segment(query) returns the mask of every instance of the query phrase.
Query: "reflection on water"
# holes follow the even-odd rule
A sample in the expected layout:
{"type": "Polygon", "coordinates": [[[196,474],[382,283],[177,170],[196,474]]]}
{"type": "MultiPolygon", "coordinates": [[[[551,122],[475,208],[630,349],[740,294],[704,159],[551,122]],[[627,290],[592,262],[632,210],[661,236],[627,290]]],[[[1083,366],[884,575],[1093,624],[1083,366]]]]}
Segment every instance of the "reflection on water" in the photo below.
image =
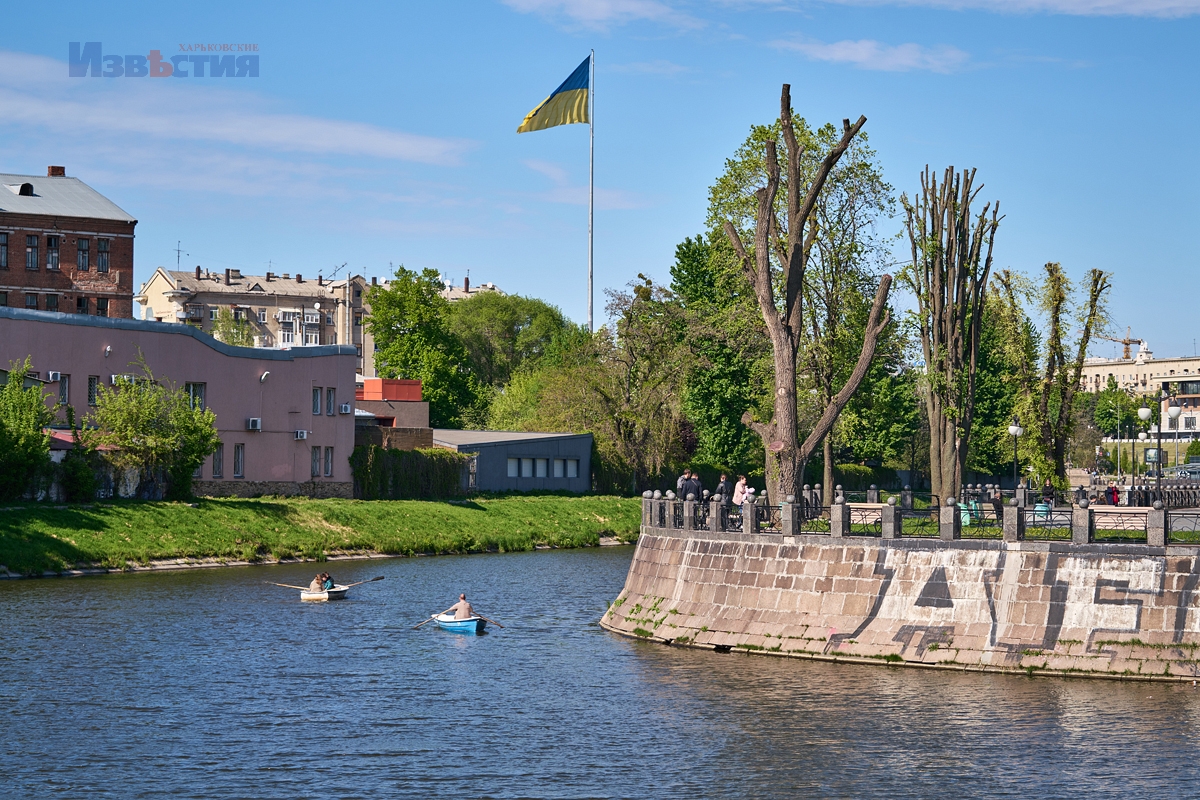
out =
{"type": "Polygon", "coordinates": [[[261,582],[308,583],[313,566],[237,568],[182,573],[0,583],[0,700],[7,714],[0,735],[0,774],[7,785],[30,797],[497,797],[1062,796],[1126,796],[1162,792],[1194,796],[1200,699],[1197,687],[997,676],[830,664],[676,649],[616,637],[600,630],[595,621],[622,585],[632,548],[331,564],[342,582],[386,574],[387,580],[354,589],[342,604],[300,604],[297,593],[261,582]],[[450,605],[460,591],[505,628],[477,638],[411,626],[450,605]]]}

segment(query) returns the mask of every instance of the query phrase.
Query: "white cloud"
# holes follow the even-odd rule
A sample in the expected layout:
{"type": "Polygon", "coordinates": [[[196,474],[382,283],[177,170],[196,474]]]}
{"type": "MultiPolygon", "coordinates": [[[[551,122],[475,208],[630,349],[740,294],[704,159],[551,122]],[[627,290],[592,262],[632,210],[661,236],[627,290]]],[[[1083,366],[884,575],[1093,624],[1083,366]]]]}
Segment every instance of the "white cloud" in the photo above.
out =
{"type": "Polygon", "coordinates": [[[67,64],[54,59],[0,51],[0,108],[4,109],[3,123],[26,125],[62,135],[96,137],[137,136],[139,141],[201,141],[276,152],[285,151],[325,155],[364,156],[438,165],[457,165],[471,142],[417,135],[365,123],[267,111],[263,98],[251,92],[197,85],[171,79],[100,79],[67,77],[67,64]]]}
{"type": "Polygon", "coordinates": [[[1044,13],[1083,16],[1130,16],[1175,18],[1200,14],[1200,0],[824,0],[833,3],[847,5],[894,5],[923,7],[950,10],[980,10],[1001,13],[1044,13]]]}
{"type": "Polygon", "coordinates": [[[594,29],[605,29],[612,25],[619,25],[641,20],[656,22],[683,28],[694,28],[704,25],[701,21],[660,0],[504,0],[505,4],[521,13],[535,13],[553,19],[564,20],[575,26],[594,29]]]}
{"type": "Polygon", "coordinates": [[[775,41],[771,44],[778,48],[798,52],[814,60],[848,64],[864,69],[896,72],[924,70],[942,73],[954,72],[966,65],[970,57],[966,52],[948,45],[926,47],[913,43],[891,45],[872,40],[846,40],[830,43],[804,39],[775,41]]]}
{"type": "MultiPolygon", "coordinates": [[[[523,162],[526,167],[547,177],[554,185],[550,190],[535,195],[536,199],[558,204],[579,205],[587,206],[589,198],[587,185],[570,185],[569,173],[561,166],[552,162],[531,159],[523,162]]],[[[650,205],[645,199],[636,193],[621,190],[594,188],[595,208],[602,210],[623,210],[643,208],[650,205]]]]}

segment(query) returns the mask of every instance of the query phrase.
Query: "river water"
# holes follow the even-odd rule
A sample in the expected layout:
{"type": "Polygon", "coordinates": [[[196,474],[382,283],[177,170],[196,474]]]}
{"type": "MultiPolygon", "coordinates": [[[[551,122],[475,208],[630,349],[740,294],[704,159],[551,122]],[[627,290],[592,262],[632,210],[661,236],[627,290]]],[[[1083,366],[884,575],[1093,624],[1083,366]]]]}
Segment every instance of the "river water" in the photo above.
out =
{"type": "Polygon", "coordinates": [[[1195,796],[1200,793],[1200,689],[1191,686],[994,676],[803,662],[761,656],[685,650],[620,638],[602,631],[595,622],[623,585],[632,547],[327,564],[342,583],[385,574],[386,580],[358,588],[341,604],[300,604],[295,593],[262,582],[308,583],[314,565],[237,568],[66,579],[0,582],[0,784],[19,797],[209,798],[506,797],[762,798],[777,797],[1064,797],[1195,796]],[[505,628],[476,638],[411,626],[453,602],[459,590],[505,628]]]}

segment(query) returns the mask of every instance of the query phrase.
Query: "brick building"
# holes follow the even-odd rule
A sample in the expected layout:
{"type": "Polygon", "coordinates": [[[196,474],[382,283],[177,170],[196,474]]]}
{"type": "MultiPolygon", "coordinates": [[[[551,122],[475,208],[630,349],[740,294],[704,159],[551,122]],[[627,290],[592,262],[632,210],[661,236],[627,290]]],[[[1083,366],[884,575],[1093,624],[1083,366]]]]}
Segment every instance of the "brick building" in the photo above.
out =
{"type": "Polygon", "coordinates": [[[50,166],[46,177],[0,173],[0,306],[124,318],[132,318],[134,228],[138,221],[79,179],[66,176],[64,167],[50,166]]]}

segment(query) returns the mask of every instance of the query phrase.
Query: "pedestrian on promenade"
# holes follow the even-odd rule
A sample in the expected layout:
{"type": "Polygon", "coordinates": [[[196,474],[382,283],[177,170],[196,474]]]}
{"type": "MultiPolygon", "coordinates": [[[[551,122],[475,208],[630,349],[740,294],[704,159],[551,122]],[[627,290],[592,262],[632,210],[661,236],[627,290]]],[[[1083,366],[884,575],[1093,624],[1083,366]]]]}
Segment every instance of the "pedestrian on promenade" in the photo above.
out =
{"type": "Polygon", "coordinates": [[[734,491],[734,487],[727,477],[726,473],[721,473],[719,482],[715,490],[715,494],[721,498],[721,504],[727,506],[731,504],[734,491]]]}
{"type": "Polygon", "coordinates": [[[682,493],[683,498],[686,499],[690,495],[694,495],[694,498],[698,500],[702,498],[702,484],[697,472],[691,470],[689,479],[684,481],[682,493]]]}
{"type": "Polygon", "coordinates": [[[691,473],[690,469],[684,469],[683,473],[677,478],[676,487],[676,491],[681,498],[685,498],[684,489],[684,484],[690,477],[691,473]]]}
{"type": "Polygon", "coordinates": [[[739,475],[738,480],[734,488],[732,503],[735,505],[741,505],[747,492],[746,481],[746,477],[743,475],[739,475]]]}

